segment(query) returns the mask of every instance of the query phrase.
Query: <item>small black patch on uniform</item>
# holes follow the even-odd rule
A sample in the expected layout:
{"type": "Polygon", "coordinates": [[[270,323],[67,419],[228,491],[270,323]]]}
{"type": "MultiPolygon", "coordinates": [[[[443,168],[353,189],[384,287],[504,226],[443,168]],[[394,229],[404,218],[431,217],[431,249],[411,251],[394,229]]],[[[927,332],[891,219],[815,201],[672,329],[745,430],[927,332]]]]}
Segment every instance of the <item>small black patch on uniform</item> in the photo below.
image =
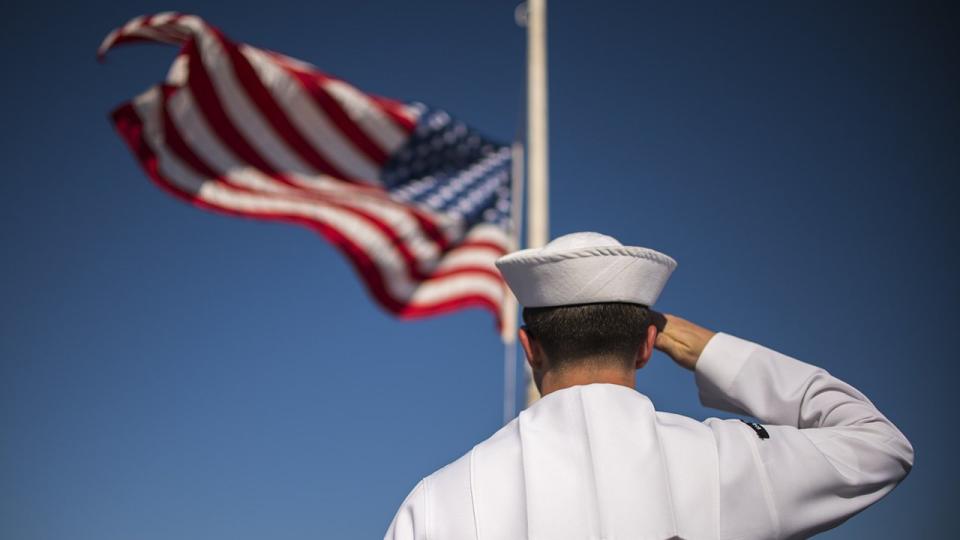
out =
{"type": "Polygon", "coordinates": [[[769,434],[761,424],[753,422],[748,422],[741,419],[741,421],[754,430],[757,435],[760,439],[768,439],[770,438],[769,434]]]}

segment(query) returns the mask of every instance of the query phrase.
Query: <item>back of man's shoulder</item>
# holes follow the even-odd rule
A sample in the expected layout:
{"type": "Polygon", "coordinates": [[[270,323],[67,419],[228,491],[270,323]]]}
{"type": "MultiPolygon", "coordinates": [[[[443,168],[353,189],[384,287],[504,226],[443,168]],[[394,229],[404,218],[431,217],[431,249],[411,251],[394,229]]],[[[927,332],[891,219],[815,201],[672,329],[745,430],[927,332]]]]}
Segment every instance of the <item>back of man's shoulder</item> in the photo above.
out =
{"type": "Polygon", "coordinates": [[[484,523],[485,530],[495,537],[515,537],[522,520],[515,519],[523,516],[513,516],[523,504],[523,470],[521,453],[515,420],[474,447],[464,455],[430,475],[424,481],[433,534],[438,538],[473,538],[480,514],[497,518],[484,523]]]}
{"type": "Polygon", "coordinates": [[[521,459],[520,441],[518,435],[517,419],[515,419],[489,437],[475,446],[459,458],[438,470],[428,477],[429,481],[436,486],[450,487],[467,485],[481,474],[485,476],[496,472],[508,461],[521,459]]]}

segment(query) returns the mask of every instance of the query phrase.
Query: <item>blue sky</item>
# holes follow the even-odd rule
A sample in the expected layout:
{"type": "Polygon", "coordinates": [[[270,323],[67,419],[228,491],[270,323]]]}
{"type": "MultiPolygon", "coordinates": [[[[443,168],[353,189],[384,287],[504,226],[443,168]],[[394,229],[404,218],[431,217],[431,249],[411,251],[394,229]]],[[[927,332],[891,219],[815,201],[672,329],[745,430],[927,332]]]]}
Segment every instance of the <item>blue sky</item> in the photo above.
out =
{"type": "MultiPolygon", "coordinates": [[[[229,539],[373,538],[381,536],[402,498],[420,478],[460,455],[501,426],[502,350],[487,313],[478,309],[413,323],[392,319],[370,300],[344,258],[307,229],[209,214],[176,201],[149,183],[107,121],[107,111],[163,77],[175,50],[158,46],[125,48],[98,66],[94,53],[105,33],[136,15],[172,9],[199,14],[234,38],[307,60],[373,93],[440,106],[496,138],[510,141],[519,126],[525,40],[513,21],[514,2],[277,2],[266,4],[200,2],[44,3],[8,7],[0,37],[6,70],[2,114],[0,323],[0,537],[22,539],[229,539]]],[[[957,9],[945,3],[602,3],[555,2],[550,7],[551,234],[593,229],[671,254],[680,264],[657,307],[815,363],[859,388],[907,434],[918,452],[914,471],[896,492],[825,538],[953,537],[960,532],[952,513],[957,483],[955,404],[958,253],[957,181],[960,177],[957,9]]],[[[702,418],[717,414],[698,405],[693,378],[658,353],[637,382],[659,408],[702,418]]]]}

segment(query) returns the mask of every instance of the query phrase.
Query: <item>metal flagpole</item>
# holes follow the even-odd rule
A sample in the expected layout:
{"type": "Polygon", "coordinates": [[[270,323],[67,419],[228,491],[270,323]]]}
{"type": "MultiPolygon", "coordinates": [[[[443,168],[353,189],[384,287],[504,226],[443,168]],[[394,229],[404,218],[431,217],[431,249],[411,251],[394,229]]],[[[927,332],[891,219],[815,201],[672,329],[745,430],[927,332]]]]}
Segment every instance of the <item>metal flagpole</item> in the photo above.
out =
{"type": "MultiPolygon", "coordinates": [[[[503,419],[504,424],[508,423],[516,415],[517,371],[517,354],[516,339],[518,323],[518,304],[516,298],[509,288],[505,287],[501,323],[501,335],[504,346],[504,386],[503,419]]],[[[512,145],[512,166],[511,223],[510,236],[512,244],[511,250],[518,249],[520,244],[520,233],[522,226],[523,192],[523,166],[524,158],[523,143],[518,138],[512,145]]]]}
{"type": "Polygon", "coordinates": [[[505,295],[503,303],[501,322],[501,335],[504,345],[504,387],[503,410],[503,423],[506,424],[512,420],[516,412],[516,366],[517,356],[516,352],[517,302],[512,293],[505,286],[505,295]]]}
{"type": "MultiPolygon", "coordinates": [[[[549,238],[548,217],[548,132],[546,18],[546,0],[527,0],[527,124],[528,150],[527,199],[527,248],[538,248],[546,244],[549,238]]],[[[528,364],[524,361],[526,377],[526,405],[528,406],[539,398],[528,364]]]]}
{"type": "MultiPolygon", "coordinates": [[[[526,127],[527,147],[527,175],[523,177],[524,154],[522,145],[516,141],[513,146],[513,195],[512,200],[513,238],[518,248],[523,210],[523,183],[527,185],[527,248],[542,247],[549,240],[548,217],[548,162],[547,97],[546,18],[546,0],[529,0],[517,7],[515,14],[517,23],[527,28],[527,123],[526,127]]],[[[515,402],[517,353],[516,348],[517,306],[515,297],[508,292],[504,303],[502,337],[505,346],[504,367],[504,422],[511,420],[516,412],[515,402]]],[[[525,406],[529,406],[540,397],[535,385],[528,363],[524,361],[525,397],[525,406]]]]}

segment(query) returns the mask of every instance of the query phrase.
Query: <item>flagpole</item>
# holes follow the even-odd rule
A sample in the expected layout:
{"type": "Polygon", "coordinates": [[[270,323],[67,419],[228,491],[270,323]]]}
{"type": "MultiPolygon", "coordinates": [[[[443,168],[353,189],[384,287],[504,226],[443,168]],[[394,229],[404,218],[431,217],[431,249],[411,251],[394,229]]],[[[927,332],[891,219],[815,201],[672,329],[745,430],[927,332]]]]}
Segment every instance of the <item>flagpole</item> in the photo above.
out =
{"type": "MultiPolygon", "coordinates": [[[[509,423],[516,414],[517,374],[517,355],[516,342],[518,323],[518,303],[516,298],[510,290],[505,285],[501,322],[501,337],[504,344],[504,379],[503,424],[509,423]]],[[[524,187],[524,150],[523,143],[518,137],[513,143],[511,149],[512,165],[511,176],[512,180],[510,234],[511,250],[517,250],[520,245],[520,232],[522,228],[523,193],[524,187]]]]}
{"type": "MultiPolygon", "coordinates": [[[[527,134],[528,139],[527,150],[527,248],[539,248],[549,241],[548,206],[548,129],[546,19],[546,0],[527,0],[527,134]]],[[[536,388],[528,365],[524,361],[526,377],[526,406],[539,399],[539,393],[536,388]]]]}
{"type": "Polygon", "coordinates": [[[505,424],[512,420],[516,413],[516,365],[517,357],[516,353],[517,301],[509,290],[505,290],[501,320],[502,328],[501,336],[504,344],[504,386],[503,409],[503,423],[505,424]]]}

